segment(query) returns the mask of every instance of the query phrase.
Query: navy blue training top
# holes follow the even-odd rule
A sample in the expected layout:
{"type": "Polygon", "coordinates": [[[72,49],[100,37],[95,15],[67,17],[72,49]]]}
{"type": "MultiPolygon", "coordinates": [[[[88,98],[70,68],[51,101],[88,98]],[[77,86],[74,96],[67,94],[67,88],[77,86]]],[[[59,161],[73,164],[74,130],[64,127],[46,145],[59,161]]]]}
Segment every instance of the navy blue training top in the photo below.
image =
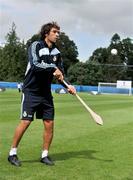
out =
{"type": "Polygon", "coordinates": [[[57,66],[64,74],[62,59],[61,58],[60,52],[54,43],[53,45],[50,49],[48,46],[45,41],[36,41],[32,43],[28,49],[28,63],[25,75],[25,77],[23,85],[23,90],[24,94],[25,92],[45,97],[51,97],[51,84],[53,77],[53,73],[56,69],[57,66]]]}

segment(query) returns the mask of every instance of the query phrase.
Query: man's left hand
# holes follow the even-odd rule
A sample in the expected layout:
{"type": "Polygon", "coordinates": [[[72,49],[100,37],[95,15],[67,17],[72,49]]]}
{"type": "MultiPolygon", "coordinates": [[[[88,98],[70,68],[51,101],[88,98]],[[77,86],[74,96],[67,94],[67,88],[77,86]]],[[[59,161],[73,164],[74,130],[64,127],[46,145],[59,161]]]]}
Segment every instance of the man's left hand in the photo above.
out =
{"type": "Polygon", "coordinates": [[[74,86],[70,85],[68,85],[67,89],[70,94],[75,95],[76,95],[76,90],[74,86]]]}

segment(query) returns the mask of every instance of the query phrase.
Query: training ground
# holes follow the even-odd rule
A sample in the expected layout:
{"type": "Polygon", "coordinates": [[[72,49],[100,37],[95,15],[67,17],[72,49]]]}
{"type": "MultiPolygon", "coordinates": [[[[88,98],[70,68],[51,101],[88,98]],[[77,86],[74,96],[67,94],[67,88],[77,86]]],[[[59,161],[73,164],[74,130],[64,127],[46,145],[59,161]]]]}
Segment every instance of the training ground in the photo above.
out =
{"type": "Polygon", "coordinates": [[[22,162],[22,167],[15,167],[9,164],[7,160],[8,153],[11,145],[15,127],[16,127],[19,121],[20,108],[21,100],[21,96],[16,89],[12,90],[8,89],[5,91],[0,93],[0,180],[132,180],[133,178],[133,96],[123,95],[90,95],[87,93],[80,93],[80,95],[87,104],[103,118],[104,122],[103,126],[96,125],[89,114],[74,96],[67,94],[53,94],[54,98],[56,111],[54,137],[50,150],[50,155],[55,162],[55,166],[50,167],[40,163],[39,160],[41,153],[42,139],[43,125],[41,120],[35,120],[31,125],[24,135],[19,147],[18,152],[19,158],[22,162]]]}

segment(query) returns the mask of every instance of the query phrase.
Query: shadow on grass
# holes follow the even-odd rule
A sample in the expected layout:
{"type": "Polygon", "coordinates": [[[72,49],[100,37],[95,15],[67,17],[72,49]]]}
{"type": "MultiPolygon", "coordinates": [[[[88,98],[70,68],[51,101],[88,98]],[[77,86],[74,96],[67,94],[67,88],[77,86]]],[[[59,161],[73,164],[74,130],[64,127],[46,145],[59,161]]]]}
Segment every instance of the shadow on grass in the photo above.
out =
{"type": "Polygon", "coordinates": [[[31,159],[26,159],[28,160],[21,160],[22,163],[39,163],[40,161],[40,159],[33,159],[35,160],[31,159]]]}
{"type": "Polygon", "coordinates": [[[79,158],[88,159],[102,161],[109,162],[113,162],[113,160],[98,158],[93,155],[99,151],[91,150],[84,150],[82,151],[75,151],[60,153],[52,154],[53,159],[56,161],[61,161],[66,160],[72,158],[79,158]]]}
{"type": "MultiPolygon", "coordinates": [[[[113,162],[113,160],[99,158],[94,156],[94,154],[98,152],[99,151],[91,150],[85,150],[83,151],[73,151],[61,153],[56,153],[51,155],[53,160],[56,161],[62,161],[73,158],[79,158],[88,159],[101,161],[108,162],[113,162]]],[[[24,163],[22,162],[27,163],[32,163],[30,162],[36,163],[40,162],[40,159],[36,160],[38,159],[34,160],[23,160],[20,162],[24,163]]]]}

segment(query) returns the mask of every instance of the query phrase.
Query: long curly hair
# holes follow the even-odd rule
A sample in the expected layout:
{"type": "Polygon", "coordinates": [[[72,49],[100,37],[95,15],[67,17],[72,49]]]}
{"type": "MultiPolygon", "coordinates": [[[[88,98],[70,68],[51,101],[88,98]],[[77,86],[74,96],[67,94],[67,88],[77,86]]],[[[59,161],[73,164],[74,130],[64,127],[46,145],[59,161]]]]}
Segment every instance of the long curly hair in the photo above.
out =
{"type": "Polygon", "coordinates": [[[50,34],[49,33],[52,28],[57,28],[55,29],[60,30],[60,27],[56,22],[52,21],[54,22],[50,22],[46,24],[42,25],[40,32],[40,39],[43,40],[45,39],[46,34],[50,34]]]}

